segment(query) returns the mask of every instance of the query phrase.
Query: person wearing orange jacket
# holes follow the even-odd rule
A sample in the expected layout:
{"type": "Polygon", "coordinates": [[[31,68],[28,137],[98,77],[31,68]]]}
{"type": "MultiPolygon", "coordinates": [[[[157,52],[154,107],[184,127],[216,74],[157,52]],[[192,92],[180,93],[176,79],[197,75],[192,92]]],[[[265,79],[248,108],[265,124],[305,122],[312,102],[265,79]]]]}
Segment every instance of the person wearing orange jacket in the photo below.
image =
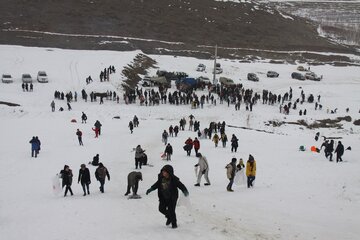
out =
{"type": "Polygon", "coordinates": [[[248,188],[253,187],[253,181],[255,180],[256,172],[256,162],[253,156],[250,154],[246,165],[246,169],[247,183],[248,188]]]}

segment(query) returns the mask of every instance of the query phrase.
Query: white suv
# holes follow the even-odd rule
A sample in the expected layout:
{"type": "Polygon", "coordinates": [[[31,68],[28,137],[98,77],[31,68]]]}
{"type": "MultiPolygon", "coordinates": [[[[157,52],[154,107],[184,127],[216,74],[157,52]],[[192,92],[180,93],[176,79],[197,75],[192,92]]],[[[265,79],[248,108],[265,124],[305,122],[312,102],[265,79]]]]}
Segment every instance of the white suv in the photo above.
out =
{"type": "Polygon", "coordinates": [[[39,71],[37,77],[37,81],[41,83],[46,83],[48,82],[48,78],[46,72],[44,71],[39,71]]]}

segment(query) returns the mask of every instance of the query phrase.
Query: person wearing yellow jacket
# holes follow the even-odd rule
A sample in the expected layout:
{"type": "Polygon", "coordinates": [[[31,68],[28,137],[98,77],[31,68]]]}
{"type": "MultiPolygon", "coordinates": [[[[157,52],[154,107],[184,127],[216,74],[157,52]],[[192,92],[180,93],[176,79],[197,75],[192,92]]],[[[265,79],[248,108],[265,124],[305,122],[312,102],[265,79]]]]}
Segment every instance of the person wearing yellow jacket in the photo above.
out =
{"type": "Polygon", "coordinates": [[[255,180],[256,172],[256,162],[253,156],[250,154],[246,165],[246,169],[247,183],[248,188],[253,187],[253,181],[255,180]]]}
{"type": "Polygon", "coordinates": [[[214,141],[215,145],[216,148],[218,145],[218,143],[220,138],[215,132],[215,136],[214,134],[212,141],[214,141]]]}

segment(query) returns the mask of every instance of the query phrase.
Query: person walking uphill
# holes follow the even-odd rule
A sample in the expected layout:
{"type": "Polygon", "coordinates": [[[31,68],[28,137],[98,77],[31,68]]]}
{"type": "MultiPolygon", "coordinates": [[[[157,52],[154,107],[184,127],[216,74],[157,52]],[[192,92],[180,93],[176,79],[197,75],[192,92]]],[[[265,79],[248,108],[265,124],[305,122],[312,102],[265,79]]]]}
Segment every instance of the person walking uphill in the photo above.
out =
{"type": "Polygon", "coordinates": [[[202,175],[204,175],[206,182],[204,185],[206,186],[210,185],[210,182],[208,176],[209,171],[209,167],[208,162],[205,156],[204,157],[201,153],[197,153],[197,155],[196,155],[199,159],[198,163],[194,166],[197,167],[199,167],[198,177],[197,178],[197,183],[193,186],[200,186],[200,182],[201,182],[202,175]]]}
{"type": "Polygon", "coordinates": [[[36,139],[34,135],[33,138],[28,142],[31,143],[31,157],[33,157],[37,158],[38,151],[39,147],[39,143],[36,139]]]}
{"type": "Polygon", "coordinates": [[[199,148],[200,150],[200,142],[196,136],[193,142],[193,146],[195,151],[195,155],[199,154],[198,153],[199,148]]]}
{"type": "Polygon", "coordinates": [[[138,169],[138,165],[141,170],[142,164],[142,159],[144,155],[145,150],[142,149],[140,145],[138,145],[135,150],[135,168],[138,169]]]}
{"type": "Polygon", "coordinates": [[[173,149],[170,143],[168,143],[166,147],[164,152],[166,155],[166,160],[169,161],[171,160],[171,156],[173,153],[173,149]]]}
{"type": "Polygon", "coordinates": [[[248,188],[253,187],[253,181],[255,180],[256,172],[256,162],[253,156],[250,154],[246,165],[246,169],[247,183],[248,188]]]}
{"type": "Polygon", "coordinates": [[[101,130],[102,124],[98,121],[100,120],[96,120],[95,125],[94,123],[95,129],[99,130],[98,131],[98,135],[101,135],[101,130]]]}
{"type": "Polygon", "coordinates": [[[104,193],[104,186],[106,177],[107,177],[109,182],[110,180],[110,175],[106,167],[101,163],[99,163],[99,165],[95,172],[95,176],[96,178],[100,183],[100,188],[99,188],[102,193],[104,193]]]}
{"type": "Polygon", "coordinates": [[[185,146],[183,147],[186,152],[187,152],[187,156],[190,156],[191,155],[191,151],[193,147],[193,140],[189,137],[185,142],[185,146]]]}
{"type": "Polygon", "coordinates": [[[178,197],[178,187],[186,197],[190,194],[184,184],[180,181],[178,177],[174,175],[174,171],[172,165],[165,165],[161,170],[158,175],[158,179],[146,192],[147,196],[151,192],[157,189],[158,190],[159,204],[159,211],[167,217],[166,225],[172,224],[172,228],[177,228],[177,222],[175,210],[178,197]]]}
{"type": "Polygon", "coordinates": [[[342,141],[338,141],[338,144],[335,150],[336,155],[337,153],[336,158],[336,162],[340,162],[338,161],[342,162],[342,156],[344,153],[344,147],[341,142],[342,141]]]}
{"type": "Polygon", "coordinates": [[[65,165],[63,170],[60,171],[60,176],[62,179],[62,188],[66,187],[65,190],[64,197],[66,197],[68,191],[70,191],[71,195],[73,195],[72,188],[71,190],[72,180],[73,176],[72,171],[69,167],[68,165],[65,165]]]}
{"type": "Polygon", "coordinates": [[[81,164],[81,167],[79,171],[78,182],[78,183],[82,182],[81,183],[83,190],[84,193],[83,196],[86,196],[86,191],[87,189],[87,194],[90,194],[89,187],[90,182],[91,184],[90,173],[90,172],[88,168],[87,168],[85,164],[81,164]]]}
{"type": "Polygon", "coordinates": [[[82,113],[82,117],[81,115],[82,123],[86,123],[87,119],[87,117],[85,113],[83,111],[82,113]]]}
{"type": "Polygon", "coordinates": [[[76,134],[78,137],[79,145],[82,146],[83,146],[82,137],[82,132],[78,129],[77,128],[76,134]]]}
{"type": "Polygon", "coordinates": [[[232,187],[234,180],[236,172],[236,163],[237,159],[236,158],[232,158],[231,162],[228,164],[227,164],[225,168],[227,169],[227,176],[229,180],[229,183],[227,187],[227,191],[232,192],[233,192],[232,187]]]}

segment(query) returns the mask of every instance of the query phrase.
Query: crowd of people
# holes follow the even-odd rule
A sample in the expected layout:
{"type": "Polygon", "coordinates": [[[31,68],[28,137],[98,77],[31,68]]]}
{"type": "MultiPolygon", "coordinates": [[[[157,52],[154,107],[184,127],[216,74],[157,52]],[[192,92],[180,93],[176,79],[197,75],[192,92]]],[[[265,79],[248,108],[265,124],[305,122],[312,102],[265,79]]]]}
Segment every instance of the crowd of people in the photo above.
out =
{"type": "MultiPolygon", "coordinates": [[[[218,99],[220,104],[235,105],[235,111],[239,111],[244,104],[246,111],[253,111],[259,103],[272,106],[278,103],[280,113],[290,114],[291,110],[295,110],[306,101],[315,105],[315,110],[322,110],[319,94],[316,102],[312,93],[307,97],[302,89],[299,99],[294,100],[291,86],[288,92],[281,94],[275,94],[267,90],[263,90],[262,95],[244,87],[239,84],[234,87],[228,88],[217,85],[212,87],[207,94],[200,94],[191,90],[184,92],[176,90],[172,92],[164,87],[159,87],[159,90],[138,88],[124,93],[123,98],[126,104],[134,104],[138,99],[141,106],[156,106],[161,104],[182,105],[189,105],[193,108],[202,108],[206,104],[216,105],[218,99]]],[[[206,186],[211,186],[210,177],[210,164],[204,153],[207,149],[201,149],[201,141],[209,140],[213,142],[216,149],[227,148],[228,137],[226,133],[226,121],[210,122],[209,125],[201,124],[206,127],[201,128],[200,122],[191,114],[188,118],[182,117],[177,124],[173,124],[163,131],[161,135],[162,142],[165,146],[163,158],[167,163],[173,161],[172,156],[174,151],[173,147],[169,142],[169,138],[178,137],[179,131],[188,131],[195,132],[197,136],[193,138],[189,137],[185,139],[183,148],[189,158],[193,148],[198,161],[194,166],[196,170],[196,180],[195,187],[200,187],[202,178],[204,177],[206,186]]],[[[179,188],[186,197],[190,194],[186,187],[174,173],[174,169],[169,163],[161,168],[157,181],[146,191],[147,195],[157,189],[159,200],[159,211],[166,216],[166,225],[170,225],[177,229],[177,220],[175,212],[179,188]]],[[[256,161],[250,153],[245,166],[242,158],[233,157],[229,163],[225,166],[228,183],[225,191],[234,192],[233,185],[237,178],[245,177],[247,188],[253,188],[256,176],[256,161]]],[[[110,181],[110,173],[103,163],[99,161],[99,154],[96,154],[90,164],[96,167],[94,175],[100,185],[99,189],[101,193],[105,192],[106,177],[110,181]]],[[[344,152],[344,147],[340,140],[334,151],[334,141],[325,140],[320,149],[324,146],[325,157],[332,161],[333,153],[337,154],[336,161],[341,163],[344,152]]],[[[91,173],[86,164],[81,164],[78,176],[78,184],[82,184],[83,196],[90,195],[91,173]]],[[[127,185],[125,196],[128,196],[132,191],[132,196],[137,196],[139,181],[143,181],[142,172],[132,171],[127,176],[127,185]]],[[[72,187],[73,172],[66,164],[59,174],[62,180],[62,186],[65,190],[64,197],[69,193],[73,195],[72,187]]],[[[90,92],[90,102],[96,102],[100,97],[100,105],[104,98],[119,102],[119,95],[114,91],[108,91],[102,94],[90,92]]],[[[140,169],[147,164],[147,156],[140,144],[135,149],[135,169],[140,169]]],[[[66,93],[55,91],[54,95],[55,99],[62,100],[66,99],[69,111],[71,109],[70,102],[77,101],[77,91],[66,93]]],[[[36,136],[30,141],[32,157],[38,157],[41,143],[36,136]]],[[[230,152],[236,155],[239,145],[239,139],[235,134],[231,134],[230,142],[231,146],[230,152]]],[[[115,72],[114,65],[100,72],[100,81],[109,81],[109,75],[115,72]]],[[[139,118],[135,115],[128,126],[132,135],[134,128],[139,127],[139,118]]],[[[102,125],[97,119],[92,129],[95,133],[95,138],[100,137],[102,125]]],[[[82,131],[78,128],[76,132],[79,144],[83,146],[82,131]]],[[[87,119],[86,113],[82,112],[81,119],[82,123],[86,125],[87,119]]],[[[87,101],[87,93],[84,88],[81,92],[83,101],[87,101]]],[[[299,110],[299,116],[308,114],[305,107],[299,110]]],[[[53,112],[55,111],[55,103],[53,100],[50,105],[53,112]]],[[[91,75],[86,80],[87,84],[92,81],[91,75]]]]}

